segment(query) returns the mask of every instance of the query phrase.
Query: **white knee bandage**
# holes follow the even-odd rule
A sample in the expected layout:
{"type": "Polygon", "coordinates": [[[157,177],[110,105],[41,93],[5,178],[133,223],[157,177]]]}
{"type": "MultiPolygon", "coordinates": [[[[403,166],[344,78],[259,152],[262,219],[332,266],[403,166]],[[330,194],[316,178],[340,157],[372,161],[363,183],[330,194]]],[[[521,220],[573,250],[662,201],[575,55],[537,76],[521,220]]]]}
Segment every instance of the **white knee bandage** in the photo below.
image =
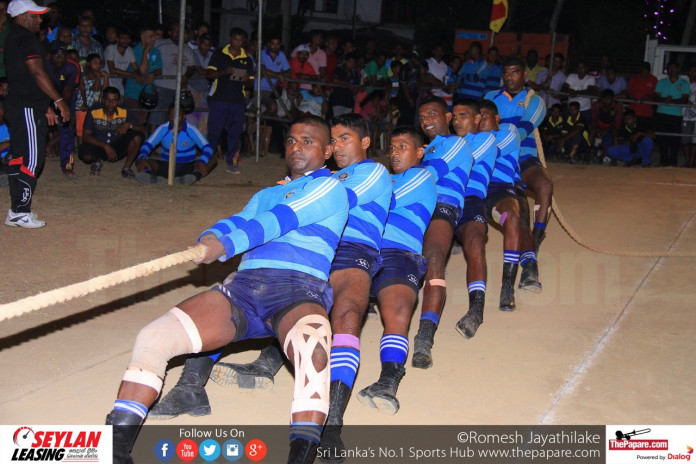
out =
{"type": "Polygon", "coordinates": [[[291,410],[291,414],[307,411],[318,411],[328,415],[329,403],[330,377],[330,345],[332,336],[330,324],[327,318],[319,315],[309,315],[300,319],[287,334],[284,345],[284,351],[289,358],[288,349],[291,343],[295,373],[295,387],[291,410]],[[312,356],[315,350],[324,350],[327,361],[323,369],[317,371],[312,360],[312,356]]]}
{"type": "Polygon", "coordinates": [[[124,375],[123,380],[145,385],[159,392],[162,388],[162,384],[168,360],[178,355],[201,352],[202,342],[198,330],[190,317],[179,308],[175,307],[168,312],[143,328],[137,336],[127,371],[124,375]]]}

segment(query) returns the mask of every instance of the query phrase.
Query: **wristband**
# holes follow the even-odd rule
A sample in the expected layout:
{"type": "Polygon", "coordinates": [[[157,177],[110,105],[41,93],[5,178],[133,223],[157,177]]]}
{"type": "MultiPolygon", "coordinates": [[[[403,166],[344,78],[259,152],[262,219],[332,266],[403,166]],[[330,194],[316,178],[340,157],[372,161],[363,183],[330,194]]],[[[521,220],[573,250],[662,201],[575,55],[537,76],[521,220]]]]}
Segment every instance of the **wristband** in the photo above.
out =
{"type": "Polygon", "coordinates": [[[63,99],[62,97],[58,99],[53,102],[55,104],[53,105],[57,105],[59,102],[63,101],[63,99]]]}

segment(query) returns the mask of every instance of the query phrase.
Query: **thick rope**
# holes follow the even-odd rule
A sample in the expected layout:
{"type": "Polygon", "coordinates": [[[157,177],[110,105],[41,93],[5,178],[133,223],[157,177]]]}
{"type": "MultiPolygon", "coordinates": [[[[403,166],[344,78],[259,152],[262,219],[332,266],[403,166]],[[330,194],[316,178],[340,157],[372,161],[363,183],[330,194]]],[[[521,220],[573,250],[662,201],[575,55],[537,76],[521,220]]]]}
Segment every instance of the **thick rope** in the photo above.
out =
{"type": "Polygon", "coordinates": [[[172,254],[130,267],[92,278],[88,280],[29,297],[10,303],[0,305],[0,322],[30,312],[79,297],[138,278],[148,276],[164,269],[195,259],[202,259],[205,254],[205,248],[198,246],[190,249],[172,254]]]}
{"type": "MultiPolygon", "coordinates": [[[[552,195],[552,210],[558,221],[561,226],[572,239],[581,246],[598,253],[622,256],[653,257],[696,257],[696,251],[639,251],[619,250],[601,247],[587,242],[580,237],[580,236],[568,222],[563,215],[555,199],[552,195]]],[[[546,169],[546,162],[543,149],[543,146],[538,129],[534,128],[534,135],[537,147],[539,160],[546,169]]],[[[531,97],[535,92],[530,88],[524,106],[528,106],[531,97]]]]}

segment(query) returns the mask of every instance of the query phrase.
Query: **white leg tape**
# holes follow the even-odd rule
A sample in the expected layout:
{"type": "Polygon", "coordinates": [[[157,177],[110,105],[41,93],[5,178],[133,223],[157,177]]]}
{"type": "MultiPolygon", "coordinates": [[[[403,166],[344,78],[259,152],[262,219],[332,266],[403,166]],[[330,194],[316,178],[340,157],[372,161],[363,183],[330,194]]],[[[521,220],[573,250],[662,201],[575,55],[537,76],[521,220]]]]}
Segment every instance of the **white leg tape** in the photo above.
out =
{"type": "Polygon", "coordinates": [[[196,326],[190,317],[179,308],[175,307],[143,328],[137,336],[128,368],[123,378],[124,380],[145,385],[160,392],[167,364],[170,359],[178,355],[201,352],[202,342],[196,326]]]}
{"type": "Polygon", "coordinates": [[[540,208],[540,205],[539,204],[535,204],[534,206],[534,210],[535,214],[540,208]]]}
{"type": "Polygon", "coordinates": [[[446,287],[446,281],[443,279],[432,279],[428,281],[429,285],[434,286],[439,286],[447,288],[446,287]]]}
{"type": "Polygon", "coordinates": [[[287,334],[284,345],[284,351],[289,358],[288,347],[292,342],[293,357],[295,373],[295,387],[291,410],[291,414],[308,411],[317,411],[328,415],[329,403],[330,377],[330,345],[332,336],[330,324],[327,318],[316,314],[306,316],[300,319],[287,334]],[[316,349],[322,349],[326,354],[327,363],[321,371],[317,371],[311,358],[316,349]]]}

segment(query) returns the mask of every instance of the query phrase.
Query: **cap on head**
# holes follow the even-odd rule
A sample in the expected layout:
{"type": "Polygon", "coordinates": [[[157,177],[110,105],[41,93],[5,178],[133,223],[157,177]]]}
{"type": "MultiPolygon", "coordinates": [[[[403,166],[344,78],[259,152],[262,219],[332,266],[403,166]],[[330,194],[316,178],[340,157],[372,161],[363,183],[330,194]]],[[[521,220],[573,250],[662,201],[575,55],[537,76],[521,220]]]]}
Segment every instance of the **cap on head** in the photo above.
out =
{"type": "Polygon", "coordinates": [[[16,17],[24,13],[28,13],[40,15],[45,13],[50,10],[50,8],[37,5],[34,1],[30,0],[13,0],[8,4],[7,13],[12,17],[16,17]]]}

